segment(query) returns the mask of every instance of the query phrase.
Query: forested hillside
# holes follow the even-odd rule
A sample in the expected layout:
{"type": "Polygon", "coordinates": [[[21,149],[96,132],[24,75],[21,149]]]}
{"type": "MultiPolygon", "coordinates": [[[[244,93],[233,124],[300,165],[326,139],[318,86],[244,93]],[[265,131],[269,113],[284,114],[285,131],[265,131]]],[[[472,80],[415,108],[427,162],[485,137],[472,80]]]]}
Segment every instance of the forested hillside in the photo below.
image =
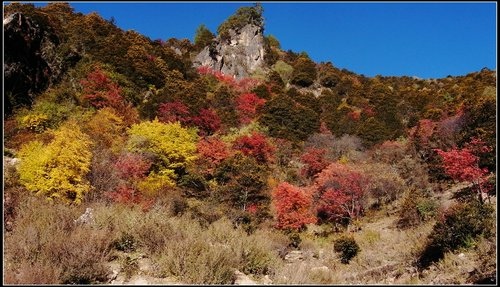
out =
{"type": "Polygon", "coordinates": [[[332,62],[315,63],[306,52],[283,51],[276,36],[265,36],[261,5],[240,8],[213,32],[201,23],[193,43],[187,39],[151,39],[134,31],[124,31],[97,14],[76,14],[70,4],[53,2],[39,9],[30,4],[12,3],[4,7],[4,284],[130,283],[140,277],[147,284],[239,284],[242,274],[260,284],[455,284],[496,281],[496,71],[485,69],[462,76],[431,79],[408,77],[367,77],[337,67],[332,62]]]}

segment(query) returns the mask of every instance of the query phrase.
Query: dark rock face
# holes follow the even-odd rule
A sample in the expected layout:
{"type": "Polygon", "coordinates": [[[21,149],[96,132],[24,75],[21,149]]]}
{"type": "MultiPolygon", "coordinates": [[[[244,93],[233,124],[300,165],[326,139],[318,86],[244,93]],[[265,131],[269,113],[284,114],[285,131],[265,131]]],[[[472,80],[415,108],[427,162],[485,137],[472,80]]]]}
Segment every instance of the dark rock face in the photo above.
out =
{"type": "Polygon", "coordinates": [[[249,24],[236,31],[231,29],[229,31],[229,39],[225,40],[218,36],[211,45],[204,48],[195,58],[193,62],[195,67],[206,66],[216,71],[219,71],[225,74],[233,75],[238,78],[248,77],[259,68],[263,69],[265,65],[264,58],[264,52],[265,54],[264,43],[263,28],[252,24],[249,24]]]}
{"type": "Polygon", "coordinates": [[[30,105],[34,99],[35,95],[43,91],[51,84],[58,80],[62,74],[64,61],[57,55],[56,50],[59,44],[59,40],[55,34],[48,31],[47,27],[42,27],[21,13],[15,13],[10,15],[3,20],[4,36],[4,114],[10,114],[15,107],[21,106],[30,105]]]}

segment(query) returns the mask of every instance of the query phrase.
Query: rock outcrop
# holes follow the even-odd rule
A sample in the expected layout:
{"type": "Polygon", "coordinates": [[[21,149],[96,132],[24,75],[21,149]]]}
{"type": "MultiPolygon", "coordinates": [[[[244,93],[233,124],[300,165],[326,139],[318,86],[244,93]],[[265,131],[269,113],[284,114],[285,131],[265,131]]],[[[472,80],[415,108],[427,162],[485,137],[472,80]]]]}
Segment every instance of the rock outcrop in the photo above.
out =
{"type": "Polygon", "coordinates": [[[264,56],[265,52],[264,45],[263,27],[252,24],[248,24],[239,29],[229,29],[229,38],[218,36],[210,45],[206,47],[197,55],[193,61],[194,67],[206,66],[216,71],[235,76],[238,79],[250,76],[254,72],[259,69],[263,69],[265,66],[264,56]]]}
{"type": "MultiPolygon", "coordinates": [[[[50,27],[45,27],[34,21],[22,13],[16,12],[3,19],[4,37],[4,82],[5,100],[4,113],[9,115],[14,107],[31,104],[36,94],[42,92],[52,83],[57,82],[64,71],[64,67],[68,59],[63,59],[57,55],[57,48],[60,42],[56,34],[50,31],[50,27]]],[[[71,62],[75,63],[79,59],[79,55],[68,55],[75,58],[71,62]]]]}

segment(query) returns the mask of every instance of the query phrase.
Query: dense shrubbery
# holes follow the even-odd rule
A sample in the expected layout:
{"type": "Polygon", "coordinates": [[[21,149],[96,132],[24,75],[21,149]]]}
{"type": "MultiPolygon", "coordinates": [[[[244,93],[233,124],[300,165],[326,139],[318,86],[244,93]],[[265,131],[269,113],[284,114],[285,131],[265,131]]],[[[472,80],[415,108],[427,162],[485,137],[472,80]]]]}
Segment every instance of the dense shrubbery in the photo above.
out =
{"type": "Polygon", "coordinates": [[[341,257],[341,262],[345,264],[348,264],[351,259],[357,255],[360,250],[360,247],[352,237],[351,237],[344,236],[339,238],[334,241],[334,251],[340,253],[341,257]]]}

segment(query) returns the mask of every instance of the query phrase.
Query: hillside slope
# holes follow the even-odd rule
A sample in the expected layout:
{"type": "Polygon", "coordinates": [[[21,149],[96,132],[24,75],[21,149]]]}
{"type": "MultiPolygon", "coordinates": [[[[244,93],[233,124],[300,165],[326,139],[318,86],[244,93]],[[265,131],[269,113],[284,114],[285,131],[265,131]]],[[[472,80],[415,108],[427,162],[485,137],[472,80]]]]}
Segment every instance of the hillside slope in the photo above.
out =
{"type": "Polygon", "coordinates": [[[242,7],[219,26],[216,36],[201,25],[194,44],[184,39],[153,40],[134,31],[125,31],[95,13],[86,15],[75,13],[69,3],[51,3],[39,9],[30,4],[11,3],[5,6],[4,181],[4,282],[11,284],[132,284],[251,284],[460,284],[492,280],[496,269],[496,89],[496,72],[486,69],[458,77],[425,80],[408,77],[367,77],[336,67],[331,63],[314,63],[307,54],[281,50],[278,39],[263,34],[262,6],[242,7]]]}

